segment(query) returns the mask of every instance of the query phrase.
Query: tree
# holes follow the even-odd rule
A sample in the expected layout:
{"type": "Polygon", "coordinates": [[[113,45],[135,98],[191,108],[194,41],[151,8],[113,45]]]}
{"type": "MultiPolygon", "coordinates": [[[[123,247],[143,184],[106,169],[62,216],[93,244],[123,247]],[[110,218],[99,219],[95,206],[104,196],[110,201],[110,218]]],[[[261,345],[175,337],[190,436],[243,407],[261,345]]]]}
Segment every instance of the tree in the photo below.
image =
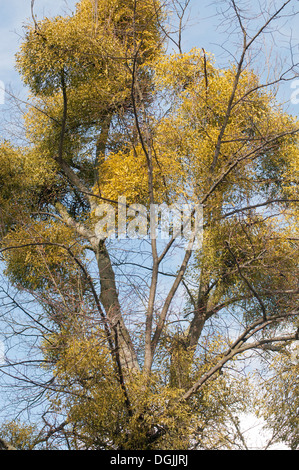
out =
{"type": "Polygon", "coordinates": [[[274,438],[282,441],[286,443],[290,449],[294,450],[298,449],[298,341],[293,348],[286,348],[283,355],[279,355],[279,361],[276,357],[271,366],[271,373],[266,377],[261,377],[260,381],[264,389],[264,394],[259,401],[262,415],[267,423],[267,427],[271,429],[274,434],[274,438]]]}
{"type": "MultiPolygon", "coordinates": [[[[240,358],[267,353],[281,358],[285,346],[297,339],[298,312],[298,122],[277,101],[274,87],[282,81],[294,79],[295,63],[267,80],[255,70],[251,55],[259,40],[294,3],[290,0],[269,11],[263,23],[251,32],[252,24],[237,2],[228,1],[231,22],[238,26],[243,41],[238,60],[221,69],[212,55],[199,48],[183,53],[181,43],[183,19],[189,2],[171,4],[178,17],[178,33],[169,30],[169,6],[156,1],[80,0],[73,15],[36,21],[29,25],[17,59],[17,66],[31,94],[24,120],[27,138],[26,147],[3,141],[0,152],[1,254],[9,287],[1,290],[13,313],[9,320],[14,334],[34,336],[36,351],[27,361],[6,362],[1,371],[29,387],[31,406],[38,404],[42,407],[32,448],[42,445],[75,449],[196,449],[235,448],[238,437],[231,429],[239,413],[246,410],[251,388],[240,369],[240,358]],[[172,220],[168,239],[158,239],[147,222],[156,206],[165,211],[175,205],[188,219],[172,220]],[[167,52],[167,39],[178,45],[178,53],[167,52]],[[127,227],[131,238],[121,236],[127,227]],[[117,226],[115,240],[110,233],[117,226]],[[176,237],[178,229],[185,237],[176,237]],[[22,315],[16,318],[15,307],[22,315]]],[[[156,225],[163,229],[162,219],[155,218],[156,225]]],[[[21,426],[18,436],[27,435],[21,426]]],[[[4,429],[16,429],[9,422],[4,429]]]]}

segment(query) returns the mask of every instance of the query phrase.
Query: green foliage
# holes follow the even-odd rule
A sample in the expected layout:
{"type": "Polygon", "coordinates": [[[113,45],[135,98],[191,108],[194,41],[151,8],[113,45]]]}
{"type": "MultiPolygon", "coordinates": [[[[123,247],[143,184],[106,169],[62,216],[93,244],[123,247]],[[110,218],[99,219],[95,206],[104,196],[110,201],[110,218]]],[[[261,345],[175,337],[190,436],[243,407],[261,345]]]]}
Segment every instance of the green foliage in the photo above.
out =
{"type": "MultiPolygon", "coordinates": [[[[69,331],[65,329],[57,335],[48,336],[43,350],[47,358],[54,359],[54,371],[55,381],[60,390],[52,400],[52,405],[57,413],[67,413],[67,419],[76,430],[72,443],[75,448],[83,447],[88,449],[111,450],[116,448],[126,450],[168,450],[189,449],[191,441],[202,446],[217,446],[221,443],[227,445],[226,436],[229,431],[229,420],[227,416],[227,405],[233,414],[242,411],[246,405],[246,381],[231,381],[230,376],[220,375],[189,403],[180,400],[183,389],[189,385],[182,383],[181,365],[186,364],[187,357],[180,354],[181,349],[176,335],[172,342],[172,356],[178,359],[171,362],[170,367],[160,367],[151,377],[149,381],[141,374],[132,374],[126,378],[125,389],[120,386],[118,374],[106,345],[103,330],[86,331],[86,324],[74,326],[76,322],[72,321],[69,331]],[[153,430],[158,428],[164,431],[158,439],[153,439],[153,430]]],[[[210,365],[208,358],[203,354],[192,366],[188,380],[193,380],[202,375],[210,365]]],[[[223,346],[216,340],[209,350],[215,360],[223,346]]],[[[161,356],[169,357],[168,347],[160,352],[161,356]]],[[[186,369],[183,377],[187,376],[186,369]]]]}
{"type": "MultiPolygon", "coordinates": [[[[299,370],[298,361],[298,357],[291,354],[291,349],[289,348],[282,354],[275,358],[271,365],[271,374],[266,381],[261,380],[264,392],[264,395],[260,401],[259,411],[260,415],[265,419],[267,426],[276,435],[276,439],[283,441],[291,450],[298,450],[299,446],[299,420],[298,416],[299,396],[298,374],[299,370]]],[[[298,341],[295,344],[298,352],[298,341]]]]}

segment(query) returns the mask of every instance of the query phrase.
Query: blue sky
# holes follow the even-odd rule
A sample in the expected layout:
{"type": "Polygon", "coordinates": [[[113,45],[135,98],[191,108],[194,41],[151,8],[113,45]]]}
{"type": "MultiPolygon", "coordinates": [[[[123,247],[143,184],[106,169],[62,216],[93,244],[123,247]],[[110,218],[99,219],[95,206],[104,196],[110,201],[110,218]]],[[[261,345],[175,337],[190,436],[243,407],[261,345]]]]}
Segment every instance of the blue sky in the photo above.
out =
{"type": "MultiPolygon", "coordinates": [[[[0,0],[0,12],[1,16],[0,21],[0,79],[6,86],[10,85],[13,87],[19,86],[20,82],[18,75],[14,68],[14,57],[18,49],[24,32],[23,27],[31,18],[31,0],[0,0]]],[[[49,16],[62,13],[75,5],[76,0],[36,0],[35,5],[35,11],[39,18],[43,16],[49,16]]]]}

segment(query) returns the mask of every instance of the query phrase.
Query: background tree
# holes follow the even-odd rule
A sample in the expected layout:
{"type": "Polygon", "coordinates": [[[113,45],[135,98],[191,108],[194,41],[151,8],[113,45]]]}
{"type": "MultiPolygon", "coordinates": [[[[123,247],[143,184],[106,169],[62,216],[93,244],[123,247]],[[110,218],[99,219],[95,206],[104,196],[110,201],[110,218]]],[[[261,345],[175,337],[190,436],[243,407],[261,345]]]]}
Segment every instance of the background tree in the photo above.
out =
{"type": "MultiPolygon", "coordinates": [[[[1,253],[10,287],[3,289],[3,302],[12,308],[13,316],[4,315],[14,334],[36,338],[29,361],[8,361],[1,371],[27,387],[31,396],[28,406],[41,405],[36,438],[28,444],[25,430],[17,435],[24,436],[24,446],[65,446],[72,449],[209,449],[242,447],[242,439],[236,435],[236,416],[247,409],[251,383],[244,379],[243,358],[254,359],[254,353],[271,354],[282,364],[282,347],[297,339],[298,291],[298,123],[276,100],[274,85],[294,77],[294,63],[266,81],[251,58],[260,39],[282,15],[292,14],[293,1],[286,1],[265,14],[261,25],[256,17],[252,20],[236,1],[227,2],[230,21],[239,28],[242,44],[235,62],[222,69],[211,55],[199,48],[183,53],[181,39],[183,20],[188,3],[171,3],[178,16],[178,33],[171,33],[167,25],[170,6],[155,1],[81,0],[73,15],[36,21],[28,27],[16,63],[32,94],[24,121],[28,144],[19,148],[5,141],[0,149],[1,253]],[[149,211],[151,204],[187,204],[203,206],[203,243],[196,250],[193,241],[179,243],[173,234],[165,242],[155,239],[101,239],[98,234],[99,208],[105,201],[116,207],[120,196],[130,204],[143,204],[149,211]],[[178,53],[167,53],[167,39],[178,45],[178,53]],[[21,318],[16,318],[14,308],[21,310],[21,318]],[[20,302],[12,288],[24,296],[20,302]]],[[[290,421],[295,449],[297,427],[290,421]]],[[[275,403],[276,392],[269,392],[275,403]]]]}

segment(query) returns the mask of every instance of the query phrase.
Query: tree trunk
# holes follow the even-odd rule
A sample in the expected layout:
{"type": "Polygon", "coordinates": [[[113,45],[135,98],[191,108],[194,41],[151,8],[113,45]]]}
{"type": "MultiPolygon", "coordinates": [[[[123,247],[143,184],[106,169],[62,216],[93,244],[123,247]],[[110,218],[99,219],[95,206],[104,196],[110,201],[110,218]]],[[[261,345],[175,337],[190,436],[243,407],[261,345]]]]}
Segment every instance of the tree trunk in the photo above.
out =
{"type": "Polygon", "coordinates": [[[16,448],[15,448],[5,441],[4,439],[0,438],[0,450],[16,450],[16,448]]]}
{"type": "Polygon", "coordinates": [[[115,277],[109,254],[105,246],[104,242],[100,242],[96,256],[100,275],[101,289],[100,299],[105,310],[111,329],[115,332],[118,339],[118,343],[116,346],[118,350],[123,372],[127,370],[132,370],[139,371],[139,366],[133,344],[129,333],[125,325],[121,312],[115,280],[115,277]]]}

